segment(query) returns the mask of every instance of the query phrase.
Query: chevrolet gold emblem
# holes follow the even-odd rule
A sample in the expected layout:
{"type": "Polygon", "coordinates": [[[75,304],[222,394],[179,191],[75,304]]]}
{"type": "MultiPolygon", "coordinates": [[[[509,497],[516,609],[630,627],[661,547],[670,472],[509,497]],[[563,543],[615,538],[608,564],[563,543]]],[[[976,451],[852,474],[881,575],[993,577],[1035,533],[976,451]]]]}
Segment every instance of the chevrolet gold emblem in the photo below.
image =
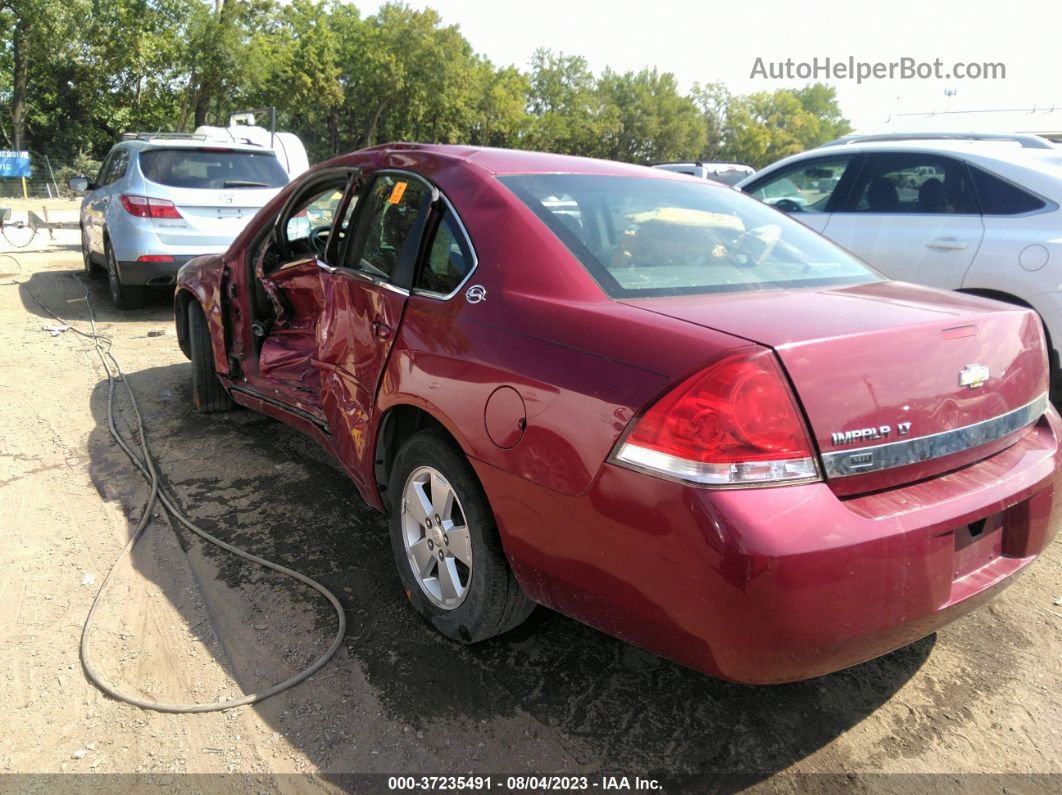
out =
{"type": "Polygon", "coordinates": [[[989,378],[989,370],[987,366],[976,364],[969,364],[959,373],[959,385],[973,389],[981,387],[989,378]]]}

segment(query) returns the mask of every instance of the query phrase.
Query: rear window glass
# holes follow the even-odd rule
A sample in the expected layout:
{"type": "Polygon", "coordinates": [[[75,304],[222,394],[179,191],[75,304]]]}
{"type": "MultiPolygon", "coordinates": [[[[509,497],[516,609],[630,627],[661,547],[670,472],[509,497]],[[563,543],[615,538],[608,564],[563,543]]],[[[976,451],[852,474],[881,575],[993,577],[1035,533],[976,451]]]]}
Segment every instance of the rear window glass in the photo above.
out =
{"type": "Polygon", "coordinates": [[[153,149],[142,151],[139,158],[142,172],[148,180],[171,187],[205,189],[278,188],[287,184],[289,178],[274,154],[265,152],[218,150],[205,149],[153,149]]]}
{"type": "Polygon", "coordinates": [[[648,178],[575,175],[518,175],[498,178],[532,209],[577,258],[609,296],[615,298],[868,283],[883,279],[875,271],[801,224],[739,192],[714,185],[648,178]]]}
{"type": "Polygon", "coordinates": [[[1011,215],[1035,211],[1044,208],[1044,202],[1009,183],[977,168],[971,167],[974,183],[981,206],[982,213],[988,215],[1011,215]]]}
{"type": "Polygon", "coordinates": [[[718,181],[731,186],[735,185],[750,175],[753,172],[734,169],[729,170],[709,171],[708,178],[718,181]]]}

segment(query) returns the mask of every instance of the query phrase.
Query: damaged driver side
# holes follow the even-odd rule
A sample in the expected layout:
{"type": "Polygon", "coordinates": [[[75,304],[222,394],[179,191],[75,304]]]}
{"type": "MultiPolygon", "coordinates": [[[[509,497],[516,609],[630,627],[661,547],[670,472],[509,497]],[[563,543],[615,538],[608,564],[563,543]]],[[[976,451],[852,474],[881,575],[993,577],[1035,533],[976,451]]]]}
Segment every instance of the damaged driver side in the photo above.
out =
{"type": "Polygon", "coordinates": [[[340,255],[341,244],[349,231],[357,201],[356,177],[347,171],[327,175],[309,185],[289,203],[253,258],[254,316],[252,327],[256,341],[259,375],[270,382],[273,391],[301,403],[318,404],[321,378],[311,362],[317,348],[316,329],[323,299],[321,272],[333,267],[340,255]]]}

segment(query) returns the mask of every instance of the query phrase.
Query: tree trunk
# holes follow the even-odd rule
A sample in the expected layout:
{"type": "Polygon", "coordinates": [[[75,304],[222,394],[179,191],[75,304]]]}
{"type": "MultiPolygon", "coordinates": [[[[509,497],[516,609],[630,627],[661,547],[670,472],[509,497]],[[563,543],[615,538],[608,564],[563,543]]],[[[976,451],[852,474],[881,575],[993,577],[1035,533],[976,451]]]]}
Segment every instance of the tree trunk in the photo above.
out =
{"type": "MultiPolygon", "coordinates": [[[[220,115],[220,109],[222,88],[225,84],[225,77],[208,70],[195,85],[194,98],[194,129],[207,124],[210,113],[210,106],[213,101],[216,105],[216,115],[220,115]]],[[[221,31],[229,22],[231,14],[235,7],[231,0],[214,0],[215,16],[213,23],[214,29],[212,35],[216,37],[212,43],[215,47],[221,38],[221,31]]]]}
{"type": "Polygon", "coordinates": [[[16,18],[12,41],[13,50],[12,103],[11,113],[12,123],[12,145],[15,150],[22,150],[25,145],[25,121],[27,113],[26,98],[28,82],[29,48],[28,38],[33,24],[30,19],[21,15],[16,18]]]}
{"type": "Polygon", "coordinates": [[[380,118],[386,106],[386,103],[381,103],[377,108],[372,117],[365,137],[364,147],[372,147],[376,132],[376,128],[380,118]]]}
{"type": "Polygon", "coordinates": [[[333,105],[330,109],[327,122],[329,139],[329,152],[332,156],[339,154],[338,107],[333,105]]]}
{"type": "Polygon", "coordinates": [[[201,88],[196,101],[194,109],[194,122],[193,129],[206,125],[209,111],[210,101],[210,94],[203,88],[201,88]]]}

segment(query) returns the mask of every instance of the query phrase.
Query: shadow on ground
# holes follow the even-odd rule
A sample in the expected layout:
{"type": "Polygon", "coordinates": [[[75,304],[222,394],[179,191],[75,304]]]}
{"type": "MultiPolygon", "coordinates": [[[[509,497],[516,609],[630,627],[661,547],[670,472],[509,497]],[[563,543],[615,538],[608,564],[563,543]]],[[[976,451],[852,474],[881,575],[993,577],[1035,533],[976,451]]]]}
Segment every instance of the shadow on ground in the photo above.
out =
{"type": "MultiPolygon", "coordinates": [[[[748,772],[765,777],[822,748],[880,706],[922,666],[936,641],[932,637],[870,663],[809,682],[760,688],[723,683],[671,663],[541,608],[520,629],[472,648],[450,644],[423,625],[406,604],[397,579],[382,517],[361,503],[351,482],[314,443],[284,425],[247,411],[206,417],[193,413],[186,389],[190,366],[184,363],[132,372],[126,377],[139,397],[158,463],[189,513],[208,530],[229,541],[313,576],[335,591],[347,610],[349,629],[339,656],[308,682],[257,707],[262,717],[324,772],[438,772],[748,772]]],[[[207,648],[246,691],[284,678],[326,646],[336,628],[330,607],[312,591],[257,569],[182,532],[181,540],[222,637],[207,648]]],[[[90,402],[97,423],[89,441],[92,478],[104,499],[120,499],[128,515],[139,517],[145,489],[107,432],[107,382],[98,383],[90,402]]],[[[179,610],[187,601],[171,573],[141,553],[134,565],[161,585],[179,610]]]]}
{"type": "MultiPolygon", "coordinates": [[[[20,274],[13,274],[19,281],[19,294],[26,311],[37,316],[52,319],[42,308],[33,295],[62,317],[69,319],[87,319],[87,313],[84,308],[84,293],[77,280],[88,286],[97,322],[108,323],[131,321],[155,321],[173,323],[173,288],[151,288],[146,293],[146,301],[142,308],[129,311],[118,311],[111,302],[106,279],[90,278],[80,271],[55,270],[51,271],[35,271],[27,278],[20,278],[20,274]]],[[[6,272],[5,262],[0,258],[0,272],[6,272]]]]}

